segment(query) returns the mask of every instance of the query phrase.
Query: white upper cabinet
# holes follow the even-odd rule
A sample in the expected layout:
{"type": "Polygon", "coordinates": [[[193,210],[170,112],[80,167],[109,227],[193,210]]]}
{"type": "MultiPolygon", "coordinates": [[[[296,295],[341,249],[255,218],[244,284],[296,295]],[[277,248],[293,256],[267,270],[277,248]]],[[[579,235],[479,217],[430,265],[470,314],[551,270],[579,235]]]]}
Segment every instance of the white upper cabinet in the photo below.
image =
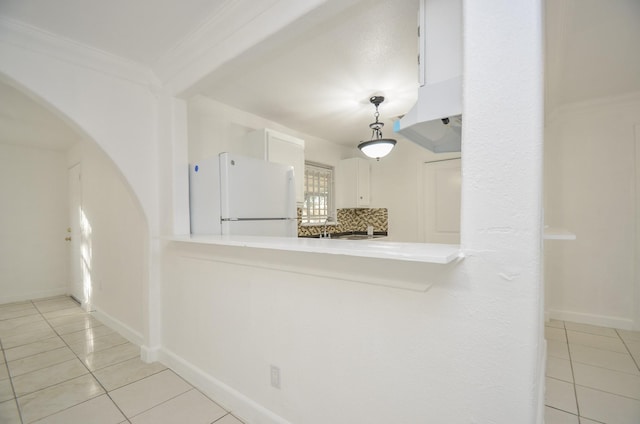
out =
{"type": "Polygon", "coordinates": [[[251,132],[246,136],[244,150],[247,155],[269,161],[293,166],[296,186],[296,201],[300,206],[304,201],[304,140],[269,129],[262,129],[251,132]]]}
{"type": "Polygon", "coordinates": [[[370,165],[367,160],[360,158],[342,159],[339,164],[338,189],[338,208],[361,208],[370,206],[370,165]]]}

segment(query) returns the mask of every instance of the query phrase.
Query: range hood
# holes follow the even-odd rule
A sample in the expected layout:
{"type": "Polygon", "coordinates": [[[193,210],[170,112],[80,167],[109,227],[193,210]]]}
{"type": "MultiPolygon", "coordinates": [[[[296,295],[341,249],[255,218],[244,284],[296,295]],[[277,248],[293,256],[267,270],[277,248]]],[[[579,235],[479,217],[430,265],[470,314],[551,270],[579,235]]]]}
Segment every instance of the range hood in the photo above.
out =
{"type": "Polygon", "coordinates": [[[399,120],[394,123],[394,131],[413,142],[436,153],[461,151],[462,97],[462,0],[420,0],[418,23],[419,47],[419,75],[420,85],[417,103],[399,120]]]}

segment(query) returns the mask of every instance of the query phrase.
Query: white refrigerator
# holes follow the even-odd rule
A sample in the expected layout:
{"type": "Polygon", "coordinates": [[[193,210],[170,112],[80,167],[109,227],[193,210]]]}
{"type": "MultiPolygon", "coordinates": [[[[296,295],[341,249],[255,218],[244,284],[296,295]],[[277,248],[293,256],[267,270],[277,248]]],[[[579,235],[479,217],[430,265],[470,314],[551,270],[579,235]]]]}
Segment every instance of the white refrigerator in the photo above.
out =
{"type": "Polygon", "coordinates": [[[245,235],[297,237],[297,216],[293,167],[230,153],[222,153],[218,156],[191,164],[189,176],[191,233],[203,235],[221,234],[226,235],[245,235]]]}

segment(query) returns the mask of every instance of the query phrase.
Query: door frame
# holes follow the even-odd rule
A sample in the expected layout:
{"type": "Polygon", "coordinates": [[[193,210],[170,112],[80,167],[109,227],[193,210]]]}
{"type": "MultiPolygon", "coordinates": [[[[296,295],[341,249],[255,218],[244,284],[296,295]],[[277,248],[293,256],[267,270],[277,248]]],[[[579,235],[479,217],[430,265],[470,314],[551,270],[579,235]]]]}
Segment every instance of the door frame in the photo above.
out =
{"type": "Polygon", "coordinates": [[[87,305],[83,288],[82,249],[81,251],[82,235],[80,211],[82,210],[82,185],[81,181],[82,167],[80,162],[76,162],[68,167],[68,199],[67,201],[69,208],[68,214],[69,218],[69,234],[71,238],[70,242],[68,262],[69,264],[69,273],[68,294],[73,298],[80,303],[83,308],[87,305]],[[72,181],[77,172],[78,182],[72,181]],[[73,210],[76,207],[80,208],[75,214],[73,210]],[[77,205],[72,204],[77,196],[77,205]]]}
{"type": "Polygon", "coordinates": [[[634,125],[635,141],[635,155],[634,159],[635,187],[635,228],[634,235],[635,239],[634,248],[634,281],[634,316],[633,329],[637,331],[640,330],[640,172],[639,168],[640,160],[640,122],[634,125]]]}

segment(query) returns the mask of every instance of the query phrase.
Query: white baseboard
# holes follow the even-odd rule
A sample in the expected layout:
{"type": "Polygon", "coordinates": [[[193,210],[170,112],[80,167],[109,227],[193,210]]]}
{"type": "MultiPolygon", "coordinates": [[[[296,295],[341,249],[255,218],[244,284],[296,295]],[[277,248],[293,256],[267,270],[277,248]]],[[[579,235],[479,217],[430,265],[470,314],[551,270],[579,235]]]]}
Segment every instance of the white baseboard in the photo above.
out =
{"type": "Polygon", "coordinates": [[[59,296],[68,294],[66,286],[52,289],[45,290],[41,290],[30,292],[7,296],[0,296],[0,304],[26,301],[46,298],[51,297],[59,296]]]}
{"type": "Polygon", "coordinates": [[[268,409],[257,403],[243,394],[210,375],[172,352],[165,349],[160,349],[159,354],[159,361],[174,371],[186,380],[240,419],[247,424],[257,423],[264,424],[291,424],[291,423],[268,409]]]}
{"type": "Polygon", "coordinates": [[[540,352],[540,359],[539,357],[540,367],[538,377],[538,394],[537,417],[537,424],[544,424],[545,412],[545,399],[546,379],[547,357],[547,341],[543,339],[542,342],[542,346],[540,352]]]}
{"type": "Polygon", "coordinates": [[[139,346],[143,345],[144,339],[143,335],[129,326],[125,324],[119,320],[104,312],[98,309],[91,312],[96,319],[120,334],[132,343],[139,346]]]}
{"type": "Polygon", "coordinates": [[[568,311],[550,310],[545,311],[545,317],[547,316],[551,319],[574,322],[579,323],[628,330],[632,330],[634,326],[633,320],[624,318],[592,314],[568,311]]]}
{"type": "Polygon", "coordinates": [[[149,363],[155,362],[160,360],[160,348],[158,347],[153,348],[146,345],[142,345],[141,348],[141,358],[144,362],[149,363]]]}

